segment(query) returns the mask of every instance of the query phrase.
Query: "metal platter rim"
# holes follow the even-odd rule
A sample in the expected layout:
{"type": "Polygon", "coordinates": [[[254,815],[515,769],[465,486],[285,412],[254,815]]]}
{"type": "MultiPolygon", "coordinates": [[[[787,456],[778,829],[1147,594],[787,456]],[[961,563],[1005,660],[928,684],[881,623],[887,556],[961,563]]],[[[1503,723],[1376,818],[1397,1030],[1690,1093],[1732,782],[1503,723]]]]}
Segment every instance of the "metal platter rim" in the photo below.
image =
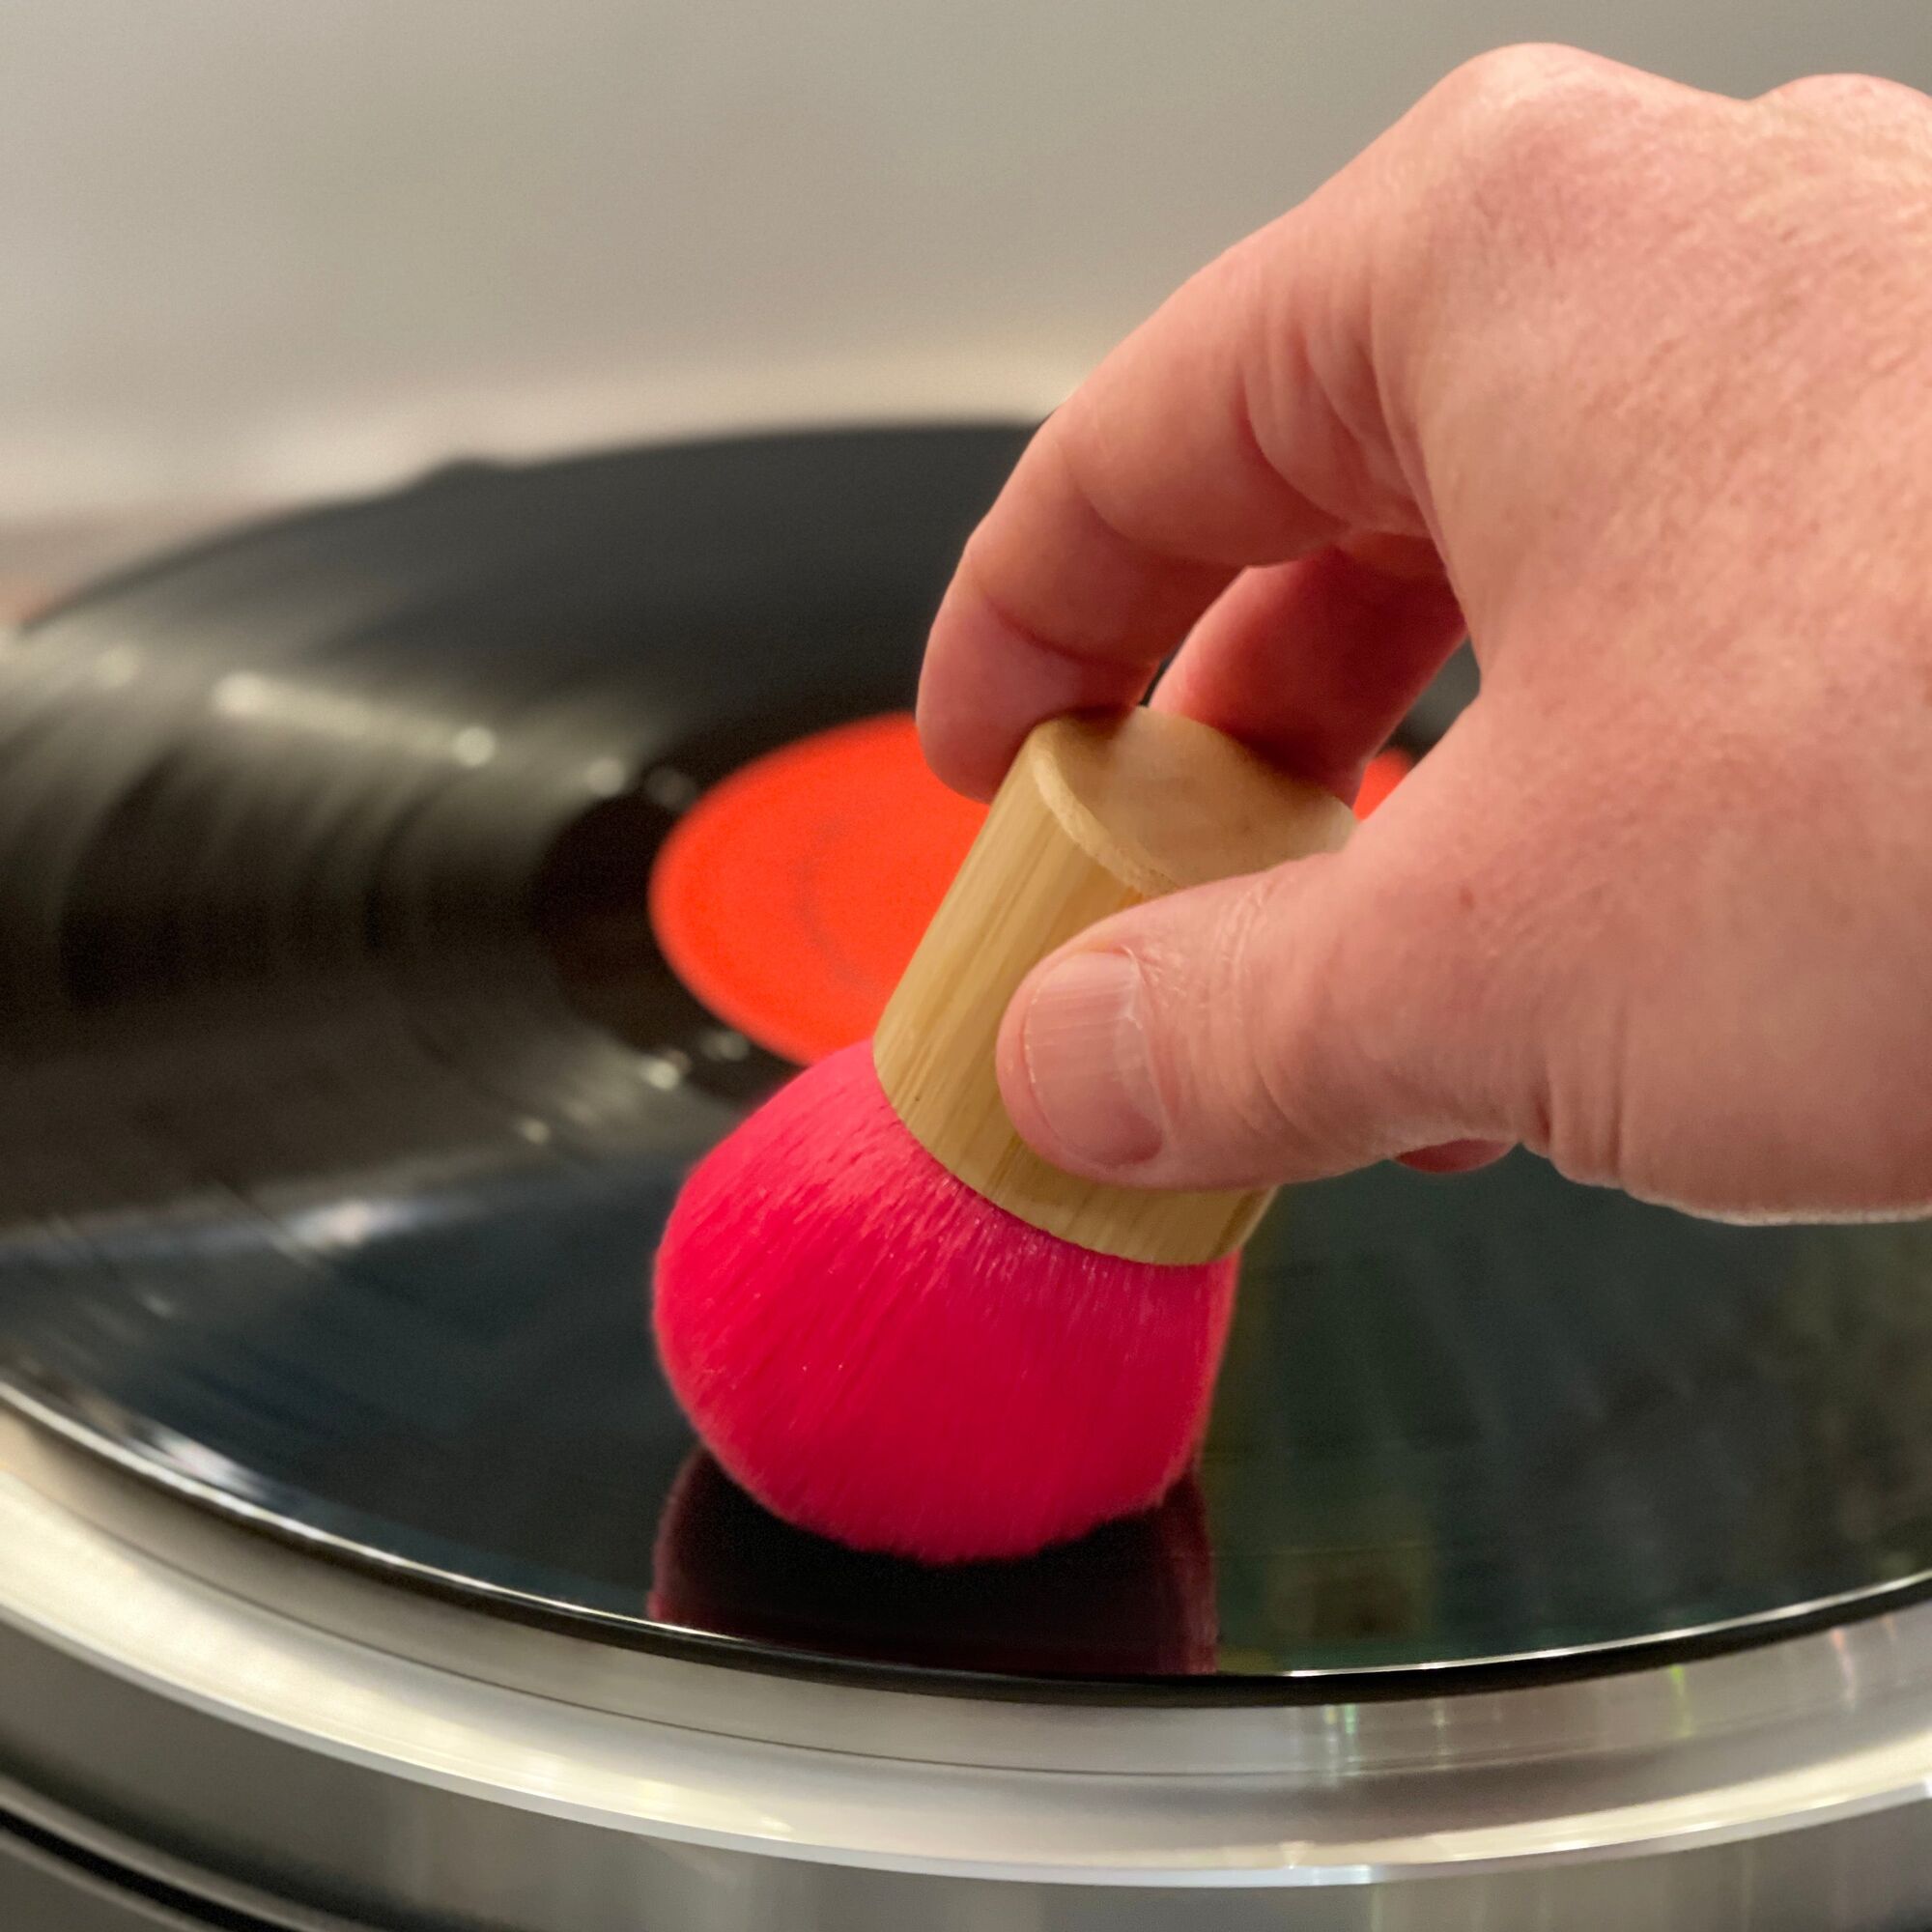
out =
{"type": "Polygon", "coordinates": [[[1737,1618],[1631,1637],[1444,1662],[1192,1676],[1052,1675],[941,1667],[846,1658],[667,1624],[539,1595],[412,1559],[290,1518],[149,1457],[0,1375],[0,1406],[84,1458],[255,1538],[405,1593],[630,1654],[654,1655],[744,1673],[961,1699],[1146,1708],[1310,1707],[1473,1696],[1656,1671],[1756,1650],[1906,1611],[1932,1602],[1932,1572],[1737,1618]]]}
{"type": "MultiPolygon", "coordinates": [[[[335,1634],[324,1604],[280,1612],[177,1565],[151,1559],[26,1480],[0,1481],[0,1667],[12,1733],[68,1762],[67,1788],[113,1787],[112,1753],[130,1738],[185,1769],[169,1812],[232,1845],[272,1845],[290,1827],[284,1781],[292,1750],[307,1763],[306,1788],[379,1806],[412,1841],[454,1852],[515,1841],[517,1863],[427,1860],[437,1872],[553,1871],[589,1848],[605,1865],[664,1856],[656,1841],[892,1872],[1158,1889],[1354,1887],[1631,1861],[1922,1806],[1932,1772],[1932,1607],[1674,1671],[1500,1694],[1463,1711],[1429,1698],[1365,1708],[1357,1731],[1316,1712],[1008,1712],[986,1730],[993,1707],[840,1691],[854,1721],[777,1741],[705,1728],[665,1698],[659,1676],[623,1710],[491,1682],[460,1655],[433,1659],[335,1634]],[[910,1713],[896,1737],[878,1725],[878,1707],[898,1702],[910,1713]],[[1271,1728],[1279,1746],[1271,1764],[1250,1747],[1271,1728]],[[1182,1748],[1132,1750],[1164,1734],[1182,1748]],[[1065,1747],[1068,1722],[1093,1762],[1065,1747]]],[[[803,1687],[762,1686],[759,1703],[781,1705],[803,1687]]],[[[364,1885],[408,1881],[388,1868],[356,1869],[364,1885]]]]}

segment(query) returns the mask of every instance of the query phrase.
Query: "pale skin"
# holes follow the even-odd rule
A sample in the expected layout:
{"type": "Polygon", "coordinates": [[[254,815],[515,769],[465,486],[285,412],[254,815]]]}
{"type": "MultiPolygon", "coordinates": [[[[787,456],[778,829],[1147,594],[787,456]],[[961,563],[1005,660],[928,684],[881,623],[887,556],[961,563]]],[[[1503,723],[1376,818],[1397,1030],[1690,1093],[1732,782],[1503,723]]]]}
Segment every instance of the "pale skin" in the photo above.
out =
{"type": "Polygon", "coordinates": [[[1306,1180],[1392,1156],[1464,1167],[1522,1142],[1574,1177],[1716,1216],[1833,1218],[1932,1210],[1932,99],[1884,81],[1820,77],[1741,103],[1557,48],[1492,54],[1457,72],[1318,194],[1203,270],[1111,355],[1043,428],[965,552],[933,630],[919,706],[926,752],[942,778],[984,796],[1034,722],[1064,710],[1134,701],[1179,646],[1152,700],[1204,718],[1343,794],[1467,627],[1483,671],[1477,702],[1343,853],[1146,906],[1094,929],[1020,989],[1001,1041],[1002,1089],[1022,1134],[1062,1167],[1136,1185],[1216,1186],[1306,1180]]]}

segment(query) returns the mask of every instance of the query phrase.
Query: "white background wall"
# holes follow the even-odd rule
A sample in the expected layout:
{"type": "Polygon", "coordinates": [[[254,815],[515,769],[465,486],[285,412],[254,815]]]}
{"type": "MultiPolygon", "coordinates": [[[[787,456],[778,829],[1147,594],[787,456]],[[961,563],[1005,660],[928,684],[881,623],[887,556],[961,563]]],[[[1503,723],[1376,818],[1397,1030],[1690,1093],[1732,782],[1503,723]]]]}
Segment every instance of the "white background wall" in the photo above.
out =
{"type": "Polygon", "coordinates": [[[1931,0],[0,0],[0,518],[37,520],[93,506],[339,489],[379,481],[449,449],[540,450],[694,425],[910,411],[1043,408],[1193,266],[1306,191],[1461,57],[1514,39],[1567,39],[1725,91],[1750,94],[1805,70],[1864,69],[1932,87],[1931,0]]]}

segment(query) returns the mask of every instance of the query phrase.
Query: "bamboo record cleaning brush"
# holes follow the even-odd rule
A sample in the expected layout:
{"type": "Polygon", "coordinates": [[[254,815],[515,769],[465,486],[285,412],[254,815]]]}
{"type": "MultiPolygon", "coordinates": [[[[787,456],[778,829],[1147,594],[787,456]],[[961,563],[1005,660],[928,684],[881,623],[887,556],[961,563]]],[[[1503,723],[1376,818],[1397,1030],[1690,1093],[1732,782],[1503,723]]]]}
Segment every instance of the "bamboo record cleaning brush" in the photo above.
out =
{"type": "Polygon", "coordinates": [[[801,1074],[707,1155],[691,1176],[668,1223],[656,1265],[655,1328],[665,1372],[696,1430],[729,1475],[778,1516],[854,1547],[941,1562],[1026,1555],[1157,1503],[1197,1453],[1233,1308],[1236,1252],[1267,1204],[1265,1193],[1167,1193],[1096,1184],[1054,1169],[1018,1139],[995,1082],[995,1040],[1009,1000],[1034,964],[1105,916],[1168,892],[1339,847],[1353,819],[1339,800],[1287,778],[1209,726],[1138,708],[1119,716],[1052,720],[1029,736],[870,1042],[847,1048],[801,1074]]]}

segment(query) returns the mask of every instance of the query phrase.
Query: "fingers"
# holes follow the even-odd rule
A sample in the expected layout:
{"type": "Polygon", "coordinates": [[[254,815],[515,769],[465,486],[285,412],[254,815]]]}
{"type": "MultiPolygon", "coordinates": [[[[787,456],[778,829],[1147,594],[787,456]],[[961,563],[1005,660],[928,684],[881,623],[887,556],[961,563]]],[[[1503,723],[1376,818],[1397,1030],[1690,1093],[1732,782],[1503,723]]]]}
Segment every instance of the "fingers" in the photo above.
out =
{"type": "Polygon", "coordinates": [[[1418,1164],[1439,1169],[1479,1164],[1536,1120],[1540,1089],[1538,949],[1519,944],[1528,911],[1482,827],[1501,814],[1485,782],[1484,755],[1451,735],[1342,853],[1161,899],[1103,923],[1029,977],[1010,1009],[999,1049],[1002,1091],[1021,1135],[1063,1169],[1125,1184],[1165,1187],[1251,1186],[1312,1179],[1428,1149],[1418,1164]]]}
{"type": "MultiPolygon", "coordinates": [[[[1564,49],[1520,48],[1490,55],[1460,71],[1309,200],[1200,272],[1122,346],[1041,429],[966,550],[932,629],[919,700],[927,759],[948,782],[988,795],[1031,725],[1060,710],[1130,703],[1241,570],[1290,563],[1363,534],[1419,543],[1437,536],[1425,426],[1455,418],[1442,403],[1502,388],[1520,356],[1495,346],[1525,330],[1512,262],[1546,281],[1550,236],[1623,194],[1621,184],[1597,178],[1622,147],[1604,130],[1666,85],[1564,49]]],[[[1450,481],[1467,495],[1469,464],[1451,462],[1450,481]]]]}
{"type": "Polygon", "coordinates": [[[1245,573],[1202,618],[1159,684],[1153,704],[1199,719],[1247,743],[1280,766],[1351,799],[1367,761],[1380,748],[1464,634],[1462,614],[1431,547],[1405,554],[1382,553],[1378,564],[1332,548],[1301,561],[1245,573]]]}
{"type": "Polygon", "coordinates": [[[1365,343],[1378,251],[1378,172],[1366,158],[1282,222],[1244,242],[1192,280],[1118,350],[1040,431],[967,548],[932,629],[919,701],[926,756],[943,779],[980,796],[991,791],[1029,727],[1057,711],[1135,701],[1162,662],[1242,567],[1299,558],[1355,528],[1423,534],[1383,421],[1365,343]]]}

